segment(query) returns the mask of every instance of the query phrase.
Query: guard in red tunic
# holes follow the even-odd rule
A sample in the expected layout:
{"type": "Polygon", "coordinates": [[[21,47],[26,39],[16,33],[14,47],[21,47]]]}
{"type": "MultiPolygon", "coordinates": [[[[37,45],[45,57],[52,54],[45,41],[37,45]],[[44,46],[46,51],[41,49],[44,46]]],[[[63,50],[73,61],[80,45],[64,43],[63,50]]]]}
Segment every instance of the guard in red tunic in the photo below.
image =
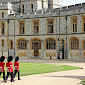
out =
{"type": "Polygon", "coordinates": [[[1,56],[0,61],[0,76],[2,72],[3,74],[3,79],[5,82],[5,72],[4,67],[5,63],[3,62],[5,59],[5,57],[3,56],[1,56]]]}
{"type": "Polygon", "coordinates": [[[7,75],[5,81],[6,82],[9,76],[10,74],[11,76],[11,82],[14,82],[13,75],[13,63],[11,62],[13,59],[13,57],[11,56],[8,57],[8,62],[6,63],[7,71],[7,75]]]}
{"type": "Polygon", "coordinates": [[[18,55],[15,59],[14,68],[14,78],[15,78],[17,71],[18,73],[18,80],[21,80],[20,77],[19,64],[18,60],[19,62],[19,58],[18,55]]]}

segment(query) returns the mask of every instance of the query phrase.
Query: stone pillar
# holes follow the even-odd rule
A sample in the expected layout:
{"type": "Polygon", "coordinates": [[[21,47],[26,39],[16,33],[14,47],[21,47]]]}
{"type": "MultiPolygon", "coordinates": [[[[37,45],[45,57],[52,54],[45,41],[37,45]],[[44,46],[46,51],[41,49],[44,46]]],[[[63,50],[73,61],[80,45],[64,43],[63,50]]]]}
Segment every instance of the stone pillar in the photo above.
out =
{"type": "Polygon", "coordinates": [[[79,61],[81,61],[82,57],[81,59],[82,55],[82,49],[81,45],[83,44],[81,44],[82,42],[80,38],[79,43],[79,61]]]}
{"type": "Polygon", "coordinates": [[[30,44],[31,43],[27,42],[28,46],[27,57],[30,58],[31,56],[30,44]]]}
{"type": "Polygon", "coordinates": [[[44,58],[44,40],[41,41],[42,45],[42,50],[41,57],[44,58]]]}

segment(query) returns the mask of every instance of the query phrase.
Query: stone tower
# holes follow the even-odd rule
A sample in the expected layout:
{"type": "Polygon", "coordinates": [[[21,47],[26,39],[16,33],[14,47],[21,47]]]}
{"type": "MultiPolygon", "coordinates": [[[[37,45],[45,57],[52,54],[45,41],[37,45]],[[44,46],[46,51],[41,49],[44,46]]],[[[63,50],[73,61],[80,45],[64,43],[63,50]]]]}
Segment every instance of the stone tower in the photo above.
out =
{"type": "Polygon", "coordinates": [[[48,0],[48,8],[50,9],[57,8],[62,6],[62,0],[48,0]]]}

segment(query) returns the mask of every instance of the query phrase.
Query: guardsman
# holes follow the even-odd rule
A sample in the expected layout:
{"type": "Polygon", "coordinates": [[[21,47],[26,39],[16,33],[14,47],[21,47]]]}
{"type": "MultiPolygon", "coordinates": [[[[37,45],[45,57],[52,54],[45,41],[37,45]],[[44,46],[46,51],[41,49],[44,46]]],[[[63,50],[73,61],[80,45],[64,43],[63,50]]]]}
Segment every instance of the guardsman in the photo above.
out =
{"type": "Polygon", "coordinates": [[[4,67],[5,63],[3,62],[5,59],[5,57],[3,56],[1,56],[0,61],[0,76],[2,72],[3,74],[3,79],[5,83],[5,72],[4,67]]]}
{"type": "Polygon", "coordinates": [[[8,62],[6,63],[7,71],[7,75],[5,81],[6,83],[9,76],[10,74],[11,76],[11,82],[14,82],[13,75],[13,63],[11,62],[13,59],[13,57],[11,56],[8,57],[8,62]]]}
{"type": "Polygon", "coordinates": [[[18,60],[19,62],[19,58],[18,55],[15,59],[14,68],[14,79],[16,75],[17,72],[18,74],[18,80],[21,80],[20,77],[19,64],[18,60]]]}

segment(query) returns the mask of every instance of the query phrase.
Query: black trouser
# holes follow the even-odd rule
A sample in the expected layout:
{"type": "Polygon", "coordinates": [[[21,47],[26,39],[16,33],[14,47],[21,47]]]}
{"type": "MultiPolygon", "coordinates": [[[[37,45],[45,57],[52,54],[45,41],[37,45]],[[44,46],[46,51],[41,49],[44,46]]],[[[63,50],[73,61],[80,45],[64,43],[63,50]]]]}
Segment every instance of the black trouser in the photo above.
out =
{"type": "Polygon", "coordinates": [[[10,74],[11,78],[11,83],[13,80],[13,72],[9,73],[11,72],[7,72],[6,81],[8,78],[10,74]]]}
{"type": "Polygon", "coordinates": [[[15,78],[17,71],[18,73],[18,81],[20,78],[20,71],[18,70],[14,70],[14,78],[15,78]]]}
{"type": "Polygon", "coordinates": [[[1,72],[0,73],[1,76],[1,73],[3,73],[3,80],[5,80],[5,72],[1,72]]]}

